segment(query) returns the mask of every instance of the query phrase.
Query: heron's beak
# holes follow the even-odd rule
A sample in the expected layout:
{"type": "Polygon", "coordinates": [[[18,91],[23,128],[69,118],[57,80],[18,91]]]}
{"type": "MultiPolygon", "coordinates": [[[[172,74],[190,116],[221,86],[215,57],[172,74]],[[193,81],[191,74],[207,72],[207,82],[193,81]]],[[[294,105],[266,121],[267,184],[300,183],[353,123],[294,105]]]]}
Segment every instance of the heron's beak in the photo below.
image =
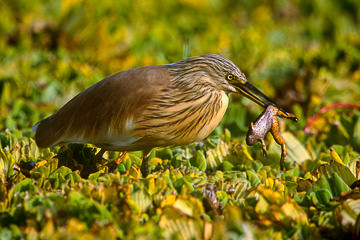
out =
{"type": "Polygon", "coordinates": [[[286,111],[280,107],[272,100],[254,86],[249,82],[248,81],[244,82],[239,82],[235,84],[234,85],[235,89],[240,93],[244,95],[248,98],[256,103],[261,106],[265,108],[269,105],[272,105],[279,109],[278,114],[278,115],[285,118],[288,118],[294,121],[297,121],[297,117],[293,114],[289,112],[286,111]]]}

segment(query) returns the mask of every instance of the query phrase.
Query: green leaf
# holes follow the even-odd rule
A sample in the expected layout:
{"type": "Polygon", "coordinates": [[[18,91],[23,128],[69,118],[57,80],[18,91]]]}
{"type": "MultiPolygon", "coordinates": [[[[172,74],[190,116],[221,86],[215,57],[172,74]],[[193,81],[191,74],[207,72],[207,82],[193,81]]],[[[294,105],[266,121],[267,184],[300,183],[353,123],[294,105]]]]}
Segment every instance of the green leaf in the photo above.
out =
{"type": "Polygon", "coordinates": [[[69,174],[72,173],[71,169],[67,168],[69,167],[62,166],[61,167],[57,169],[49,175],[51,176],[55,175],[59,175],[63,177],[64,177],[69,174]]]}
{"type": "Polygon", "coordinates": [[[347,232],[351,232],[357,237],[359,237],[360,232],[359,231],[359,227],[360,205],[360,199],[356,199],[354,200],[349,200],[342,202],[340,206],[337,207],[336,212],[335,210],[337,224],[341,227],[343,231],[347,232]]]}
{"type": "Polygon", "coordinates": [[[354,148],[358,150],[359,152],[360,150],[360,115],[357,119],[357,120],[354,127],[353,134],[353,138],[352,136],[354,148]]]}
{"type": "Polygon", "coordinates": [[[327,189],[320,189],[316,191],[316,196],[320,203],[326,205],[331,201],[329,200],[333,197],[332,196],[331,192],[327,189]]]}
{"type": "Polygon", "coordinates": [[[234,165],[228,161],[224,161],[221,165],[221,169],[224,171],[231,171],[234,167],[234,165]]]}
{"type": "MultiPolygon", "coordinates": [[[[301,164],[305,161],[311,159],[310,155],[305,148],[300,142],[292,133],[288,132],[283,132],[285,133],[281,133],[285,141],[285,142],[287,149],[287,161],[294,162],[301,164]]],[[[272,138],[269,148],[269,152],[272,152],[277,154],[279,159],[280,159],[281,153],[281,148],[272,138]]]]}
{"type": "Polygon", "coordinates": [[[131,197],[134,202],[139,206],[142,212],[144,212],[151,207],[152,202],[151,201],[150,197],[142,190],[140,190],[136,192],[131,194],[131,197]]]}
{"type": "Polygon", "coordinates": [[[314,185],[313,188],[316,189],[322,189],[326,190],[331,191],[330,183],[328,181],[326,177],[322,175],[314,185]]]}
{"type": "Polygon", "coordinates": [[[88,180],[93,184],[97,184],[97,181],[99,177],[103,174],[103,171],[98,171],[94,173],[93,173],[88,176],[88,180]]]}
{"type": "Polygon", "coordinates": [[[247,171],[246,170],[247,178],[249,181],[251,185],[251,186],[255,186],[259,185],[261,181],[260,180],[257,174],[251,170],[247,171]]]}
{"type": "Polygon", "coordinates": [[[34,192],[38,192],[38,188],[33,184],[33,180],[29,178],[26,178],[15,185],[15,186],[11,191],[11,193],[12,195],[20,192],[30,191],[34,192]]]}
{"type": "Polygon", "coordinates": [[[195,161],[194,164],[194,166],[198,167],[200,171],[206,171],[207,163],[206,159],[202,151],[198,150],[197,149],[195,161]]]}
{"type": "Polygon", "coordinates": [[[336,173],[336,175],[340,177],[348,186],[350,186],[357,180],[349,168],[346,166],[334,161],[331,161],[330,164],[324,164],[319,167],[319,171],[324,175],[328,177],[329,177],[336,173]]]}
{"type": "Polygon", "coordinates": [[[125,163],[121,163],[117,166],[116,171],[120,171],[118,172],[122,173],[126,172],[126,168],[124,164],[125,163]]]}
{"type": "Polygon", "coordinates": [[[350,190],[350,188],[336,172],[334,172],[332,177],[329,180],[330,185],[332,190],[333,195],[336,196],[341,196],[342,191],[343,192],[346,192],[350,190]]]}

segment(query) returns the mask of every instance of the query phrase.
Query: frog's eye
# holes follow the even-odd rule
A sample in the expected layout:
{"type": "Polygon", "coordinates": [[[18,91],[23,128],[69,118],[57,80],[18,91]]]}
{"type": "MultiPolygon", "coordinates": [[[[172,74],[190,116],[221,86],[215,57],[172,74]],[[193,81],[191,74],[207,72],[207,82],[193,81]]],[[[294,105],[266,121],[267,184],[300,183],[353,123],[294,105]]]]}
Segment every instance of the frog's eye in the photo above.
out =
{"type": "Polygon", "coordinates": [[[234,80],[235,76],[234,78],[234,75],[230,74],[227,74],[226,77],[226,79],[230,81],[234,80]]]}

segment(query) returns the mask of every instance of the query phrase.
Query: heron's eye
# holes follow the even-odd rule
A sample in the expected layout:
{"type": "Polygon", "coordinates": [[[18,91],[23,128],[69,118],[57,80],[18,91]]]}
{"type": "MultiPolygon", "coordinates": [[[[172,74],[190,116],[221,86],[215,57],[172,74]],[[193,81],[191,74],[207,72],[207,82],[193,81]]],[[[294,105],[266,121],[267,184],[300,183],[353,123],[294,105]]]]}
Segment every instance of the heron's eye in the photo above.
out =
{"type": "Polygon", "coordinates": [[[231,74],[227,74],[226,77],[227,81],[228,79],[229,81],[234,80],[235,77],[231,74]]]}

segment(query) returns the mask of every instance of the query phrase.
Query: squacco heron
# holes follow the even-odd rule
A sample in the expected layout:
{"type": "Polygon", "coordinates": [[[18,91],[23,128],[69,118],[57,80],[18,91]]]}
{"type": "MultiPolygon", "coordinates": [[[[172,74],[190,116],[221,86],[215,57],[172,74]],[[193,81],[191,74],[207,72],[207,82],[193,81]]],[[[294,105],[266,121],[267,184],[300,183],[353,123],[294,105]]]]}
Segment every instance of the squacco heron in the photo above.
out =
{"type": "Polygon", "coordinates": [[[261,106],[274,105],[279,109],[278,115],[284,117],[294,116],[283,110],[248,81],[243,73],[233,62],[228,59],[217,55],[208,54],[200,56],[187,58],[172,64],[142,67],[117,73],[100,81],[77,95],[52,115],[38,122],[34,127],[36,144],[40,147],[47,147],[71,143],[89,143],[101,148],[99,154],[103,154],[105,150],[116,151],[143,151],[143,161],[140,169],[143,176],[148,176],[148,157],[152,149],[156,147],[172,147],[189,144],[203,139],[211,133],[223,117],[228,106],[228,93],[241,93],[261,106]]]}

